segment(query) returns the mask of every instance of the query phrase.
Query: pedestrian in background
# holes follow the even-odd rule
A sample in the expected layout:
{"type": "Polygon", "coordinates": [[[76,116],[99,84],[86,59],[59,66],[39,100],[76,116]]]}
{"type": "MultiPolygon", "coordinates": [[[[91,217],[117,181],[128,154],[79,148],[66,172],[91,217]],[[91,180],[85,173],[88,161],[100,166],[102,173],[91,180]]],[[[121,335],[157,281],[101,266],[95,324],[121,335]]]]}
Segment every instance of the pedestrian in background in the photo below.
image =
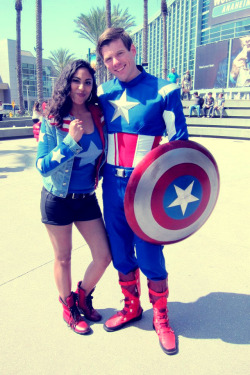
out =
{"type": "Polygon", "coordinates": [[[32,117],[33,124],[35,124],[42,120],[42,112],[40,108],[39,102],[37,100],[34,104],[33,108],[32,117]]]}
{"type": "Polygon", "coordinates": [[[204,99],[200,97],[197,91],[193,93],[194,99],[194,104],[190,105],[189,110],[189,117],[193,116],[192,115],[192,111],[195,109],[197,112],[198,117],[201,117],[201,109],[204,102],[204,99]]]}
{"type": "Polygon", "coordinates": [[[175,68],[172,68],[171,71],[172,72],[168,74],[167,79],[169,81],[172,83],[174,83],[178,84],[179,79],[179,75],[176,73],[175,68]]]}
{"type": "Polygon", "coordinates": [[[182,96],[181,94],[182,101],[187,94],[188,100],[191,100],[191,96],[190,91],[192,87],[192,78],[189,70],[187,70],[184,76],[183,76],[181,84],[182,88],[182,96]]]}
{"type": "Polygon", "coordinates": [[[209,92],[207,96],[205,98],[204,106],[203,111],[204,109],[204,116],[202,117],[212,117],[213,110],[214,106],[214,98],[212,96],[212,92],[209,92]]]}
{"type": "Polygon", "coordinates": [[[224,113],[225,100],[224,95],[223,93],[220,93],[217,100],[215,105],[213,109],[212,116],[210,117],[214,117],[215,113],[215,111],[218,111],[220,116],[220,118],[222,118],[224,113]]]}

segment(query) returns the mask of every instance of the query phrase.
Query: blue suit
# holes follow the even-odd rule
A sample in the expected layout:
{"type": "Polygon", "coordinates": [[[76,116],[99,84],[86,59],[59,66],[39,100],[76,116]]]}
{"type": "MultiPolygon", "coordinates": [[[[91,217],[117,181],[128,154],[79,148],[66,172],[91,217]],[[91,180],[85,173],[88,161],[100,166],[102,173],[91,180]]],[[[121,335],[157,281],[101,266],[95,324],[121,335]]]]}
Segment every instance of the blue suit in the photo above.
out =
{"type": "Polygon", "coordinates": [[[180,90],[177,85],[151,75],[145,72],[142,68],[138,67],[142,72],[130,82],[122,82],[117,79],[106,82],[99,87],[98,92],[104,114],[108,135],[108,150],[107,163],[104,169],[103,190],[104,217],[111,247],[114,267],[125,275],[139,267],[148,279],[155,280],[161,280],[166,279],[167,275],[163,253],[163,246],[146,242],[136,236],[127,223],[124,211],[124,196],[127,184],[134,167],[150,150],[158,146],[163,135],[168,135],[169,140],[188,139],[187,127],[180,98],[180,90]]]}

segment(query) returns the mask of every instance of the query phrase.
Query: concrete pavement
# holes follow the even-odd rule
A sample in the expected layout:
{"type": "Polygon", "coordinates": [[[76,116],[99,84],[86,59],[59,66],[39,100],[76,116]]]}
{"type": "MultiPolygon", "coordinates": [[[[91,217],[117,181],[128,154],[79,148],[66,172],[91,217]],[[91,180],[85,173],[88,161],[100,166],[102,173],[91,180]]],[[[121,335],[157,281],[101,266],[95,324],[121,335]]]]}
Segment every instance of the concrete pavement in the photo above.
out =
{"type": "MultiPolygon", "coordinates": [[[[41,185],[41,177],[34,167],[34,162],[37,144],[33,138],[0,141],[0,234],[1,244],[0,309],[1,313],[0,330],[0,375],[69,375],[130,374],[149,375],[153,374],[204,375],[213,374],[248,375],[250,366],[250,328],[249,263],[250,237],[249,229],[250,215],[250,142],[221,139],[197,138],[192,139],[208,148],[218,162],[221,180],[220,196],[214,211],[209,219],[201,229],[185,241],[165,247],[166,260],[170,286],[169,307],[171,324],[179,338],[179,354],[168,357],[160,348],[157,337],[152,328],[152,308],[147,295],[146,279],[142,275],[142,305],[144,309],[143,319],[117,332],[107,333],[102,326],[104,320],[123,305],[120,301],[122,297],[117,280],[117,274],[111,264],[96,289],[94,296],[94,305],[103,315],[103,321],[92,325],[93,335],[81,336],[73,333],[62,320],[62,311],[53,277],[53,254],[47,234],[40,220],[39,204],[41,185]]],[[[76,230],[73,238],[72,277],[74,288],[90,261],[90,251],[76,230]]],[[[97,194],[101,204],[101,187],[97,194]]]]}

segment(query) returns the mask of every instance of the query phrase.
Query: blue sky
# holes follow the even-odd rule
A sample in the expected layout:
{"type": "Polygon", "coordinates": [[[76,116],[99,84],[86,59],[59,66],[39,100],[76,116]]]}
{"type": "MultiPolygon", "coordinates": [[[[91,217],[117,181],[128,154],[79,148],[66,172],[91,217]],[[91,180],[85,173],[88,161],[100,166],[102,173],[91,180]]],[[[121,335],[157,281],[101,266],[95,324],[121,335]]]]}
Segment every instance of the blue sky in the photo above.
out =
{"type": "MultiPolygon", "coordinates": [[[[74,32],[76,29],[74,21],[81,13],[87,14],[92,7],[100,7],[105,6],[105,0],[42,0],[42,21],[43,43],[43,57],[46,58],[50,55],[50,51],[60,48],[66,48],[78,58],[85,58],[89,48],[93,49],[95,47],[86,40],[79,38],[78,34],[74,32]]],[[[31,52],[35,55],[34,47],[36,42],[35,29],[35,0],[23,0],[23,10],[21,14],[22,31],[21,48],[31,52]]],[[[15,0],[0,0],[1,4],[0,16],[0,40],[5,39],[16,39],[16,21],[15,0]]],[[[119,4],[122,9],[128,8],[130,14],[135,17],[137,26],[140,26],[143,22],[143,0],[131,0],[121,1],[111,0],[111,6],[119,4]]],[[[161,0],[148,0],[148,17],[151,18],[160,8],[161,0]]]]}

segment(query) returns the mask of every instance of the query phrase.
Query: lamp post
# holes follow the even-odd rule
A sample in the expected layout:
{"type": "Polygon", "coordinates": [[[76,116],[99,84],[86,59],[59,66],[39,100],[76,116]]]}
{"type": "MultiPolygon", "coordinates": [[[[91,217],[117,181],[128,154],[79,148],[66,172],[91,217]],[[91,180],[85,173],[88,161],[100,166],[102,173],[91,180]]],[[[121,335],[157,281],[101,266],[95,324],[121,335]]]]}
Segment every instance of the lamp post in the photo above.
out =
{"type": "Polygon", "coordinates": [[[55,76],[51,76],[50,79],[51,77],[51,91],[52,89],[51,96],[53,93],[55,85],[55,80],[59,77],[55,76]]]}
{"type": "Polygon", "coordinates": [[[29,93],[28,88],[29,90],[29,85],[23,85],[26,86],[27,97],[28,111],[29,112],[30,111],[29,100],[29,93]]]}

